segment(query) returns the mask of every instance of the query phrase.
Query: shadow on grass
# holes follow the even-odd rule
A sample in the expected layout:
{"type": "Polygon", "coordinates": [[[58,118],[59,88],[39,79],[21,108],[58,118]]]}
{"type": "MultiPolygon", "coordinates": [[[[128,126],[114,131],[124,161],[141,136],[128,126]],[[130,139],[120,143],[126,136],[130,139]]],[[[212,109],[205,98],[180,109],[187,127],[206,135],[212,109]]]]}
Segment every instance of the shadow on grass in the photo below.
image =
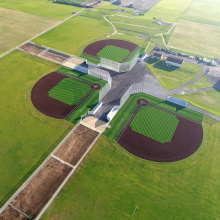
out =
{"type": "Polygon", "coordinates": [[[162,70],[168,72],[172,72],[178,70],[176,69],[181,69],[179,67],[171,66],[170,67],[166,66],[165,60],[160,60],[162,61],[156,62],[153,66],[154,68],[162,70]]]}

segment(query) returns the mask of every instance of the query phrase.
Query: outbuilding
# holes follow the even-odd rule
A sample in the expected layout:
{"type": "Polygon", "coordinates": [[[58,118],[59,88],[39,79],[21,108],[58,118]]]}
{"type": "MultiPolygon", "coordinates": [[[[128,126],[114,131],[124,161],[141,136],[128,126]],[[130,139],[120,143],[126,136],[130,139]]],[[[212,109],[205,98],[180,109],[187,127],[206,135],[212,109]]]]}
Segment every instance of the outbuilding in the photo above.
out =
{"type": "Polygon", "coordinates": [[[167,65],[171,65],[174,66],[182,68],[180,67],[182,67],[184,63],[184,59],[177,58],[173,56],[168,56],[165,62],[167,65]]]}
{"type": "Polygon", "coordinates": [[[154,59],[161,60],[163,58],[163,54],[159,53],[156,53],[156,52],[150,57],[154,59]]]}

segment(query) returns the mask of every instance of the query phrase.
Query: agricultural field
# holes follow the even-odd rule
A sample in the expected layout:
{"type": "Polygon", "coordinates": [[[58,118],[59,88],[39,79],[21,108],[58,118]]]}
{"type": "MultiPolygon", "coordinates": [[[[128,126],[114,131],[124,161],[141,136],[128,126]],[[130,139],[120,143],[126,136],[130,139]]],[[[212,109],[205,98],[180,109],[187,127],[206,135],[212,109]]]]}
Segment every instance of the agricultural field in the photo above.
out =
{"type": "Polygon", "coordinates": [[[69,128],[74,127],[69,122],[61,120],[56,120],[46,116],[37,111],[33,106],[30,98],[32,88],[39,79],[45,75],[59,68],[59,65],[50,62],[19,51],[16,51],[0,59],[0,73],[1,113],[2,116],[0,120],[0,138],[1,142],[0,157],[0,206],[14,193],[43,161],[49,154],[67,134],[70,131],[69,128]]]}
{"type": "Polygon", "coordinates": [[[111,45],[104,47],[97,55],[98,57],[102,57],[106,59],[112,60],[116,62],[122,62],[130,53],[130,51],[126,49],[118,47],[111,45]]]}
{"type": "Polygon", "coordinates": [[[204,0],[193,0],[182,17],[183,20],[186,20],[201,23],[213,25],[219,25],[220,27],[220,2],[217,0],[208,1],[204,0]]]}
{"type": "Polygon", "coordinates": [[[197,220],[204,219],[218,219],[220,207],[218,193],[219,193],[220,169],[219,156],[220,158],[220,122],[210,126],[203,122],[204,138],[202,145],[197,152],[188,158],[174,163],[157,163],[141,159],[132,155],[122,148],[114,141],[104,136],[100,137],[97,143],[92,149],[85,159],[80,169],[75,174],[71,181],[64,187],[62,191],[48,209],[42,218],[43,220],[56,219],[64,219],[71,220],[73,215],[77,219],[133,219],[193,219],[197,220]]]}
{"type": "Polygon", "coordinates": [[[113,29],[111,25],[106,21],[104,19],[100,20],[79,16],[70,19],[64,23],[53,29],[49,31],[43,35],[35,39],[34,42],[38,45],[44,45],[69,53],[79,56],[82,52],[85,47],[91,43],[101,39],[112,33],[113,29]]]}
{"type": "Polygon", "coordinates": [[[177,97],[185,100],[190,102],[193,105],[197,107],[201,108],[210,112],[220,117],[220,92],[215,90],[210,90],[212,91],[199,92],[187,94],[181,95],[174,95],[177,97]]]}
{"type": "Polygon", "coordinates": [[[218,39],[220,38],[220,26],[208,25],[189,21],[181,20],[180,20],[170,41],[169,46],[169,47],[173,47],[177,49],[195,53],[211,57],[218,58],[220,57],[220,43],[218,39]]]}
{"type": "Polygon", "coordinates": [[[116,140],[131,117],[134,113],[135,111],[138,107],[137,100],[140,99],[146,99],[149,103],[150,104],[159,108],[163,109],[181,116],[183,116],[190,119],[201,123],[203,120],[203,114],[193,111],[187,108],[180,108],[180,106],[175,105],[171,103],[155,97],[149,95],[144,93],[140,93],[138,94],[134,94],[129,97],[129,98],[110,123],[111,128],[107,128],[104,134],[105,135],[110,138],[116,140]]]}
{"type": "Polygon", "coordinates": [[[38,34],[47,29],[53,25],[58,21],[54,19],[45,18],[17,11],[3,8],[0,8],[0,33],[1,31],[0,40],[0,54],[9,50],[13,48],[19,44],[38,34]]]}
{"type": "Polygon", "coordinates": [[[177,127],[179,121],[176,117],[176,116],[150,106],[144,106],[138,111],[137,115],[134,118],[131,123],[132,130],[159,142],[163,143],[170,142],[177,127]]]}
{"type": "Polygon", "coordinates": [[[73,79],[71,78],[68,78],[64,79],[53,88],[49,91],[49,96],[53,98],[69,105],[77,105],[83,98],[91,89],[90,85],[89,85],[73,79]]]}
{"type": "Polygon", "coordinates": [[[177,88],[189,82],[199,75],[202,71],[202,67],[200,66],[188,63],[184,63],[182,68],[178,68],[173,66],[169,67],[166,66],[165,61],[164,59],[160,61],[157,61],[153,59],[149,59],[147,63],[148,67],[155,76],[159,82],[163,87],[164,88],[168,90],[172,90],[177,88]]]}
{"type": "Polygon", "coordinates": [[[161,18],[165,21],[177,23],[178,19],[180,19],[182,15],[187,8],[191,2],[191,0],[177,0],[179,1],[173,0],[165,0],[161,1],[149,10],[144,16],[140,16],[143,20],[143,18],[146,19],[153,20],[154,17],[158,18],[157,19],[161,18]]]}
{"type": "Polygon", "coordinates": [[[47,17],[55,19],[63,20],[68,17],[72,15],[73,12],[77,12],[81,10],[83,8],[80,8],[72,6],[57,4],[51,2],[53,1],[45,0],[18,0],[20,1],[14,0],[1,0],[0,3],[0,7],[21,11],[26,13],[33,14],[45,17],[47,17]]]}

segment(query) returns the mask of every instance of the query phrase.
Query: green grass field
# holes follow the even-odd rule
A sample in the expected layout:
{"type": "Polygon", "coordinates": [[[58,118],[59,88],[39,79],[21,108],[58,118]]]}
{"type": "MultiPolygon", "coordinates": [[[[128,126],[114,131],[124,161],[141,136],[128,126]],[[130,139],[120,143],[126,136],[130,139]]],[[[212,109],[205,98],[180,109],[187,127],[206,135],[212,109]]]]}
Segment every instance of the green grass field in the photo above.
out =
{"type": "Polygon", "coordinates": [[[36,82],[45,75],[58,69],[61,66],[19,51],[16,51],[0,59],[0,91],[1,97],[0,102],[1,106],[0,131],[1,148],[0,149],[0,207],[15,192],[43,161],[49,153],[53,150],[69,131],[68,129],[71,124],[63,120],[54,119],[46,116],[37,111],[32,104],[30,97],[31,97],[31,91],[36,82]]]}
{"type": "Polygon", "coordinates": [[[174,95],[177,97],[185,100],[188,101],[195,106],[201,108],[210,112],[220,117],[220,92],[215,90],[211,90],[213,91],[200,92],[188,94],[182,95],[174,95]]]}
{"type": "Polygon", "coordinates": [[[125,150],[114,141],[106,137],[101,136],[96,144],[92,149],[83,162],[80,168],[62,190],[43,216],[42,220],[54,220],[63,219],[70,220],[74,217],[76,219],[114,219],[118,220],[125,219],[187,219],[199,220],[204,219],[219,219],[220,201],[219,195],[220,183],[220,165],[219,161],[220,153],[220,122],[211,126],[203,123],[204,136],[203,143],[196,153],[184,160],[172,163],[157,163],[141,159],[132,155],[125,150]]]}
{"type": "Polygon", "coordinates": [[[168,90],[172,90],[177,88],[183,85],[192,80],[201,73],[202,69],[202,67],[200,66],[188,63],[184,63],[183,67],[179,68],[173,66],[169,67],[166,66],[165,61],[166,60],[156,61],[153,59],[149,59],[147,65],[148,67],[158,80],[159,82],[163,87],[164,88],[168,90]]]}
{"type": "Polygon", "coordinates": [[[91,86],[89,86],[89,85],[73,79],[71,78],[66,78],[68,79],[64,79],[49,91],[49,96],[53,98],[69,105],[77,105],[90,90],[91,90],[91,86]]]}
{"type": "Polygon", "coordinates": [[[1,0],[0,3],[0,7],[2,7],[20,11],[28,13],[56,19],[63,20],[68,17],[72,15],[73,12],[77,12],[82,9],[77,7],[65,5],[57,4],[52,3],[52,1],[46,0],[18,0],[20,1],[14,0],[1,0]]]}
{"type": "Polygon", "coordinates": [[[17,11],[8,9],[0,8],[0,54],[9,50],[15,47],[19,44],[40,33],[55,24],[57,21],[53,19],[45,18],[17,11]]]}
{"type": "Polygon", "coordinates": [[[113,32],[113,29],[111,25],[103,19],[101,20],[94,19],[80,16],[76,16],[48,32],[41,36],[35,39],[34,42],[39,45],[44,45],[69,53],[79,56],[82,52],[85,47],[92,43],[105,37],[113,32]]]}
{"type": "Polygon", "coordinates": [[[116,62],[122,62],[130,53],[130,51],[126,49],[118,47],[111,45],[104,47],[102,50],[97,53],[97,56],[101,58],[101,57],[107,59],[112,60],[116,62]]]}
{"type": "Polygon", "coordinates": [[[207,76],[203,76],[202,78],[190,86],[186,88],[189,89],[197,89],[211,87],[214,85],[208,82],[207,81],[207,76]]]}
{"type": "MultiPolygon", "coordinates": [[[[88,111],[89,111],[95,107],[99,100],[99,91],[101,90],[94,90],[70,115],[66,120],[70,122],[75,124],[80,120],[81,116],[82,116],[88,113],[88,111]]],[[[72,76],[81,80],[85,82],[87,82],[91,84],[96,83],[100,84],[102,88],[107,82],[98,78],[92,76],[72,69],[67,67],[61,67],[58,71],[62,73],[67,75],[72,76]]]]}
{"type": "Polygon", "coordinates": [[[87,59],[88,62],[95,64],[99,64],[100,62],[100,58],[95,57],[85,54],[81,54],[80,57],[87,59]]]}
{"type": "Polygon", "coordinates": [[[220,25],[220,4],[219,0],[205,1],[207,0],[193,0],[190,5],[187,9],[182,18],[182,19],[206,24],[215,25],[220,25]]]}
{"type": "Polygon", "coordinates": [[[155,46],[155,44],[151,42],[150,42],[146,50],[147,54],[148,54],[152,51],[155,46]]]}
{"type": "Polygon", "coordinates": [[[191,2],[191,0],[177,0],[179,1],[173,0],[165,0],[161,1],[149,10],[144,16],[139,16],[145,19],[153,19],[154,17],[158,18],[156,19],[163,18],[164,21],[175,22],[175,24],[178,20],[180,18],[191,2]]]}
{"type": "Polygon", "coordinates": [[[220,27],[218,26],[209,25],[193,22],[182,20],[181,19],[178,23],[174,33],[170,41],[169,46],[172,47],[179,49],[211,57],[220,58],[220,40],[219,42],[220,34],[220,27]]]}
{"type": "Polygon", "coordinates": [[[131,123],[132,130],[150,138],[162,143],[171,142],[174,133],[177,127],[179,121],[176,116],[150,106],[144,106],[139,110],[137,114],[134,118],[131,123]]]}
{"type": "Polygon", "coordinates": [[[149,95],[144,93],[140,93],[138,94],[134,94],[129,97],[129,98],[110,123],[111,128],[107,128],[104,134],[105,135],[115,140],[116,140],[131,117],[134,113],[135,111],[138,107],[137,100],[142,98],[147,100],[150,104],[160,108],[176,114],[190,119],[201,123],[203,120],[203,114],[193,111],[187,108],[181,108],[181,107],[166,101],[149,95]]]}

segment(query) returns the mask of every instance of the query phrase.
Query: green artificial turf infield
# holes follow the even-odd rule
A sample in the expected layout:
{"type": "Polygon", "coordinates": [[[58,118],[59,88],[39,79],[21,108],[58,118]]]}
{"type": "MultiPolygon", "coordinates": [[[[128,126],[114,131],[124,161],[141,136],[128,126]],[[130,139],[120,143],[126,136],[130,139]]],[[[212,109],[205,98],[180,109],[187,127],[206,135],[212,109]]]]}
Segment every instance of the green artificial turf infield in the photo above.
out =
{"type": "Polygon", "coordinates": [[[150,106],[143,106],[138,112],[137,114],[131,123],[132,130],[150,138],[160,142],[163,143],[170,142],[177,127],[179,121],[176,116],[150,106]]]}
{"type": "Polygon", "coordinates": [[[105,47],[104,48],[96,54],[98,55],[96,56],[111,60],[117,62],[122,62],[130,53],[130,51],[129,50],[118,47],[111,45],[109,45],[105,47]]]}
{"type": "Polygon", "coordinates": [[[49,96],[60,101],[69,105],[77,105],[83,98],[91,89],[91,88],[89,85],[73,79],[71,78],[67,78],[65,79],[64,79],[49,91],[49,96]]]}

